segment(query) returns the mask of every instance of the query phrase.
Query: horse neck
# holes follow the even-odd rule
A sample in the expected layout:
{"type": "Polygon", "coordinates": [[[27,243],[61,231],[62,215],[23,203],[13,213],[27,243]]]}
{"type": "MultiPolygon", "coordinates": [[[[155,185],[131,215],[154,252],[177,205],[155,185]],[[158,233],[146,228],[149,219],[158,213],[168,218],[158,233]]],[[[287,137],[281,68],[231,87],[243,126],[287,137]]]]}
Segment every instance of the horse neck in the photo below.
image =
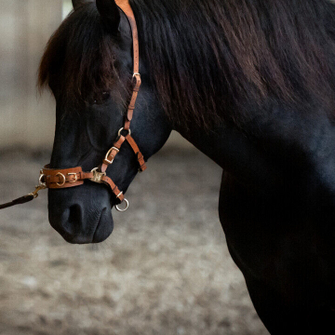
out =
{"type": "Polygon", "coordinates": [[[319,192],[330,192],[335,194],[335,145],[335,127],[327,114],[323,112],[307,113],[289,111],[279,105],[271,107],[269,111],[260,113],[254,112],[253,119],[241,127],[223,122],[213,130],[207,131],[192,125],[189,130],[179,129],[180,133],[197,148],[213,160],[225,170],[246,185],[250,185],[256,189],[278,190],[283,188],[287,190],[299,189],[303,192],[313,193],[313,197],[320,196],[319,192]]]}
{"type": "Polygon", "coordinates": [[[270,168],[266,161],[266,157],[262,154],[252,141],[245,136],[245,134],[232,125],[222,123],[212,130],[206,130],[196,127],[192,127],[188,130],[178,129],[179,133],[199,150],[220,166],[227,172],[236,177],[244,183],[258,187],[260,183],[264,183],[264,176],[267,176],[267,186],[271,187],[277,184],[282,177],[283,177],[278,169],[270,168]]]}

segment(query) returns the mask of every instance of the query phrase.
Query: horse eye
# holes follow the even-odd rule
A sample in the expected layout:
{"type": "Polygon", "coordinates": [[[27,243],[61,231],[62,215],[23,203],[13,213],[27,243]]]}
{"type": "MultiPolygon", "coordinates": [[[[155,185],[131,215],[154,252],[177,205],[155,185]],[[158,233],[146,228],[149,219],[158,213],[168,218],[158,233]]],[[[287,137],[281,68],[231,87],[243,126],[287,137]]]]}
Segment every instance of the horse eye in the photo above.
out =
{"type": "Polygon", "coordinates": [[[110,98],[110,92],[106,91],[103,91],[103,92],[95,94],[95,96],[93,98],[93,104],[98,104],[96,105],[102,104],[107,100],[110,98]]]}

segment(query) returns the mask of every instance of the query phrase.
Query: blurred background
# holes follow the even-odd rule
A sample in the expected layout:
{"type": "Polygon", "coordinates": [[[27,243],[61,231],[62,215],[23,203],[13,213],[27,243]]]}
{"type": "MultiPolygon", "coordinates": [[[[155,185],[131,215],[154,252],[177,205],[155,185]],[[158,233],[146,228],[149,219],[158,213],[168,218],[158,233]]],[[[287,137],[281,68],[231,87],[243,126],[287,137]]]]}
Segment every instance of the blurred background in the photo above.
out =
{"type": "MultiPolygon", "coordinates": [[[[46,192],[32,203],[0,212],[0,335],[37,334],[185,334],[190,335],[218,334],[259,335],[268,334],[258,319],[247,293],[243,277],[230,258],[218,217],[217,211],[221,169],[174,133],[163,150],[149,161],[148,170],[133,182],[127,194],[132,206],[126,214],[114,213],[115,227],[113,235],[101,245],[70,246],[48,225],[46,192]]],[[[40,169],[49,159],[53,141],[55,118],[55,103],[48,91],[40,95],[36,88],[36,76],[39,62],[47,40],[72,8],[71,1],[53,0],[0,0],[0,171],[0,204],[32,191],[40,169]]]]}

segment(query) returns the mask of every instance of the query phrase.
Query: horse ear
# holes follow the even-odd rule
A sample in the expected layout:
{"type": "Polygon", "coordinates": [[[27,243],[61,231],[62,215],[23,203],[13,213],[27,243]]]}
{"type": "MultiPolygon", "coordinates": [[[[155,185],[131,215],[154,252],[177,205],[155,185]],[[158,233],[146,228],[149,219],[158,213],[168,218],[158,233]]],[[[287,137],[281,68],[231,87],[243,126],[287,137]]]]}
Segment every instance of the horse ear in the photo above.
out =
{"type": "Polygon", "coordinates": [[[114,0],[96,0],[96,5],[99,12],[106,27],[110,32],[115,33],[119,30],[118,29],[120,22],[120,13],[118,8],[114,0]]]}
{"type": "Polygon", "coordinates": [[[81,5],[86,2],[89,2],[86,0],[72,0],[73,7],[75,10],[81,5]]]}

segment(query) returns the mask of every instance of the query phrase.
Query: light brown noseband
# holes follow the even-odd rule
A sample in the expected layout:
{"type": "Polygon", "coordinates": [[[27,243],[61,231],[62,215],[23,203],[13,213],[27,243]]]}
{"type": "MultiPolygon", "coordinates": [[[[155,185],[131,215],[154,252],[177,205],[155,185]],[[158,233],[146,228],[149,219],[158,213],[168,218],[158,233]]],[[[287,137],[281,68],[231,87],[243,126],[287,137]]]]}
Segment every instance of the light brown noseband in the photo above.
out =
{"type": "Polygon", "coordinates": [[[139,166],[139,171],[144,171],[146,167],[144,158],[131,134],[130,125],[133,115],[138,94],[141,84],[141,76],[139,72],[139,44],[137,27],[133,11],[128,2],[120,0],[116,3],[123,11],[127,17],[132,31],[133,47],[133,91],[125,119],[124,126],[119,130],[117,138],[113,145],[106,154],[101,165],[93,169],[89,172],[83,172],[81,166],[65,169],[56,169],[50,168],[48,164],[40,171],[39,184],[32,193],[6,204],[0,205],[0,209],[10,207],[19,204],[25,203],[37,197],[40,190],[48,188],[51,189],[58,189],[74,187],[84,184],[84,180],[89,180],[96,183],[101,183],[107,185],[112,191],[120,203],[125,202],[125,206],[122,210],[117,204],[115,208],[119,211],[125,211],[129,208],[129,204],[128,200],[124,198],[123,192],[116,186],[112,179],[106,175],[107,168],[113,163],[116,156],[120,150],[123,143],[127,142],[135,153],[139,166]]]}

